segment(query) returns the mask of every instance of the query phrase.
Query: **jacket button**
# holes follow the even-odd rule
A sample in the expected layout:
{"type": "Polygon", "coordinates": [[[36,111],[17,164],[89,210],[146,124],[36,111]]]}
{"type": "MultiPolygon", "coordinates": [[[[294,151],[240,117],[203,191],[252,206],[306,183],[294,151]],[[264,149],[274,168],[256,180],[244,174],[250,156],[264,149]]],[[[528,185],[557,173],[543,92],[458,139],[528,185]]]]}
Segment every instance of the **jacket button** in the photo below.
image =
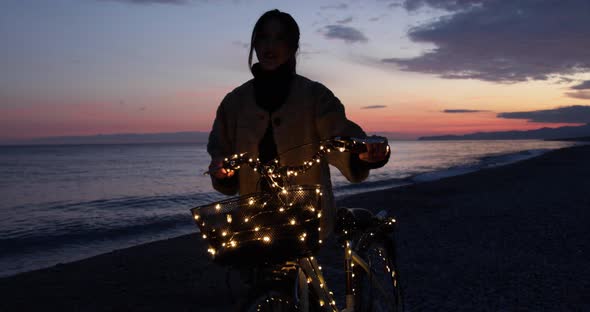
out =
{"type": "Polygon", "coordinates": [[[281,119],[277,117],[277,118],[274,119],[274,125],[276,126],[280,126],[281,122],[281,119]]]}

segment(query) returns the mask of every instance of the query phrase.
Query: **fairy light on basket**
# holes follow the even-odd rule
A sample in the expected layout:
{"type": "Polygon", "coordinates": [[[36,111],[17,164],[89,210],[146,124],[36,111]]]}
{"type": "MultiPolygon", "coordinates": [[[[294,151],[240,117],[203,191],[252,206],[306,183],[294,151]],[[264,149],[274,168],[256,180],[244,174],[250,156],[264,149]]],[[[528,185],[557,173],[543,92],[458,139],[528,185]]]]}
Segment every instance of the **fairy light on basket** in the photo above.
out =
{"type": "MultiPolygon", "coordinates": [[[[335,151],[345,152],[346,148],[339,142],[330,141],[319,146],[319,150],[308,160],[303,162],[302,166],[280,166],[277,159],[268,164],[262,164],[258,158],[243,157],[247,154],[235,154],[225,160],[227,168],[232,170],[239,169],[240,164],[246,164],[268,181],[273,189],[272,193],[283,201],[275,211],[287,215],[282,224],[270,226],[256,222],[256,216],[263,212],[268,213],[267,200],[263,200],[257,203],[259,199],[254,197],[247,198],[241,205],[252,208],[250,213],[243,214],[238,217],[234,214],[235,202],[221,202],[213,204],[213,213],[224,213],[225,226],[216,228],[214,219],[206,219],[202,213],[194,213],[193,217],[201,229],[203,239],[209,239],[211,245],[207,251],[213,256],[223,252],[217,248],[235,248],[243,242],[258,240],[265,244],[271,244],[274,240],[268,231],[273,231],[273,227],[285,226],[297,228],[301,225],[305,231],[305,224],[313,220],[321,220],[322,212],[313,205],[304,203],[293,206],[292,195],[297,198],[309,196],[308,192],[315,192],[315,196],[324,196],[321,188],[303,189],[300,185],[292,189],[289,179],[300,174],[304,173],[314,166],[323,163],[325,154],[335,151]],[[252,233],[244,236],[238,233],[243,232],[245,228],[252,233]],[[310,212],[314,214],[309,217],[300,217],[310,212]],[[297,209],[295,214],[289,213],[290,209],[297,209]],[[205,221],[212,224],[205,228],[205,221]],[[249,227],[245,225],[255,223],[249,227]]],[[[298,237],[300,241],[307,242],[309,237],[307,232],[300,232],[298,237]]],[[[392,219],[388,221],[390,225],[396,221],[392,219]]],[[[317,227],[317,234],[321,231],[321,227],[317,227]]],[[[318,238],[317,243],[322,244],[322,240],[318,238]]],[[[274,201],[272,206],[276,208],[274,201]]]]}

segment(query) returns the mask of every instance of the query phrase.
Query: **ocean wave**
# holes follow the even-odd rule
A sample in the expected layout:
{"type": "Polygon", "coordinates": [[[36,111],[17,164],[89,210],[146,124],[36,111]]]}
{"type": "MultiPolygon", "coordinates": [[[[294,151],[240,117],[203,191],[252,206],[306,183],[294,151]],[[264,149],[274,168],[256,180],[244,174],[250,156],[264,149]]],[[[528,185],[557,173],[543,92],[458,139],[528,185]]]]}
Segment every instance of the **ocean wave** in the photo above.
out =
{"type": "Polygon", "coordinates": [[[409,180],[416,183],[432,181],[454,176],[461,175],[481,170],[483,169],[506,165],[539,156],[551,150],[549,149],[535,149],[531,150],[526,150],[513,153],[489,155],[478,158],[475,162],[433,171],[419,174],[412,176],[409,180]]]}
{"type": "Polygon", "coordinates": [[[74,203],[70,202],[54,202],[27,208],[27,215],[15,214],[1,222],[12,225],[0,228],[0,247],[3,251],[3,255],[8,255],[75,244],[91,243],[95,241],[106,240],[116,240],[123,237],[132,236],[140,236],[192,226],[192,221],[189,208],[225,198],[223,195],[212,193],[197,194],[114,198],[74,203]]]}

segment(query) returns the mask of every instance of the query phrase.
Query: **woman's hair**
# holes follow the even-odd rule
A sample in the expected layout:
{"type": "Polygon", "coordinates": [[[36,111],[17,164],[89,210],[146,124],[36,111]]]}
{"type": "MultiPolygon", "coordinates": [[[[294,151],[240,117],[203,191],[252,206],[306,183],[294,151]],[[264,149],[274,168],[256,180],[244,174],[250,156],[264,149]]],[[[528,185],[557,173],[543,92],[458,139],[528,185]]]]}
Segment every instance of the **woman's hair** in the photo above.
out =
{"type": "Polygon", "coordinates": [[[287,43],[292,52],[292,54],[287,63],[292,72],[295,72],[296,64],[296,53],[299,47],[299,43],[300,33],[299,28],[296,22],[290,14],[274,9],[275,10],[268,11],[261,16],[256,23],[252,32],[248,62],[250,70],[252,71],[252,60],[253,52],[258,33],[263,25],[271,19],[277,19],[282,25],[287,43]]]}

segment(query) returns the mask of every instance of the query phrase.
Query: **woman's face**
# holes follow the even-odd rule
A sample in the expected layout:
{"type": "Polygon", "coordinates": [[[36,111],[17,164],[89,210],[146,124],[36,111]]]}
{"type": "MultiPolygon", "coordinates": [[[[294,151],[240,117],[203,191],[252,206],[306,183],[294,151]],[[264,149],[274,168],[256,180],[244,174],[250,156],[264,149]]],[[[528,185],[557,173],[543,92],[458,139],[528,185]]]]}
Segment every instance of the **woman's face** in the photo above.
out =
{"type": "Polygon", "coordinates": [[[281,65],[287,62],[291,54],[291,50],[288,45],[286,35],[285,37],[283,27],[277,18],[273,18],[264,23],[256,35],[255,46],[256,55],[263,70],[275,70],[281,65]]]}

